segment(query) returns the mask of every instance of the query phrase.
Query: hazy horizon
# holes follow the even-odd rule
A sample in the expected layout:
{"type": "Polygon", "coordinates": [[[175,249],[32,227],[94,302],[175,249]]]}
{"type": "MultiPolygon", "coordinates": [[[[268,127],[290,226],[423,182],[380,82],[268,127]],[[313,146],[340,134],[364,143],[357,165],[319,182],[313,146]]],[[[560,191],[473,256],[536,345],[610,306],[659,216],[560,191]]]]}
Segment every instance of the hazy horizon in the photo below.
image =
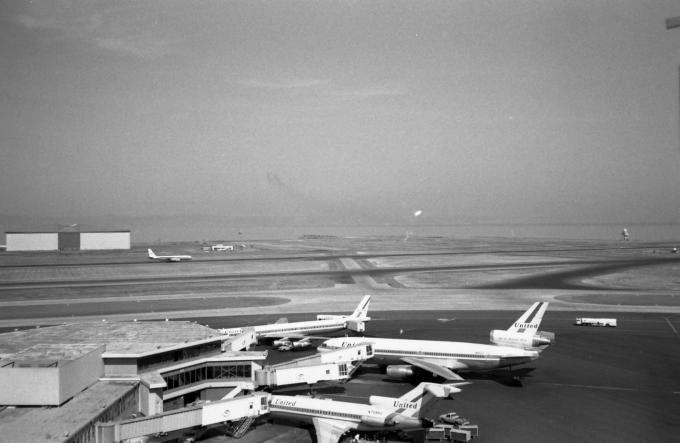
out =
{"type": "Polygon", "coordinates": [[[439,220],[514,223],[674,223],[680,219],[680,142],[678,138],[678,65],[680,61],[680,29],[665,30],[665,18],[680,15],[676,1],[561,2],[556,0],[495,2],[463,1],[306,2],[157,0],[126,2],[68,0],[28,2],[9,0],[0,5],[0,132],[0,215],[40,219],[115,216],[286,216],[331,218],[358,226],[374,223],[433,223],[439,220]]]}
{"type": "Polygon", "coordinates": [[[680,241],[680,223],[637,223],[633,221],[592,223],[576,222],[554,223],[550,222],[525,223],[514,221],[472,220],[455,222],[412,217],[388,222],[377,220],[359,222],[355,220],[326,217],[284,216],[213,216],[207,215],[131,216],[45,217],[8,217],[0,215],[0,243],[5,243],[4,232],[13,232],[67,230],[89,231],[108,230],[130,230],[133,245],[181,242],[247,242],[251,240],[295,240],[303,236],[316,235],[365,238],[386,237],[401,237],[405,243],[417,237],[443,237],[455,239],[494,238],[541,239],[591,241],[622,241],[621,233],[624,227],[628,230],[632,242],[669,242],[669,247],[680,241]]]}

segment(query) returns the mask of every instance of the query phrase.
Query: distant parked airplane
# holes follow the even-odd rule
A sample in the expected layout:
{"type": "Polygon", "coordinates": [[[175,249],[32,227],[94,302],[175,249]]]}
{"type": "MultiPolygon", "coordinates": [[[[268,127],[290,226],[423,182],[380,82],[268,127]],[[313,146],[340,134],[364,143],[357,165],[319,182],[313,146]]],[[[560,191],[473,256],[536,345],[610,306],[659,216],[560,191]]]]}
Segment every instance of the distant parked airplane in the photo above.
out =
{"type": "Polygon", "coordinates": [[[495,345],[447,341],[375,338],[371,337],[345,337],[326,340],[318,349],[322,351],[361,344],[372,344],[374,353],[373,362],[386,366],[387,376],[401,378],[413,376],[417,368],[449,380],[463,380],[455,371],[462,370],[483,370],[514,366],[537,359],[544,348],[553,343],[555,337],[554,333],[537,331],[548,303],[544,302],[536,302],[507,330],[491,330],[490,341],[495,345]]]}
{"type": "Polygon", "coordinates": [[[178,255],[162,256],[158,256],[151,250],[153,249],[148,249],[148,258],[154,260],[158,260],[170,262],[176,262],[188,260],[192,260],[192,256],[188,255],[178,255]]]}
{"type": "MultiPolygon", "coordinates": [[[[347,329],[359,332],[365,331],[365,322],[370,320],[368,312],[371,296],[366,294],[351,315],[341,315],[321,314],[317,315],[317,320],[287,323],[279,321],[273,324],[252,326],[258,339],[274,339],[271,343],[282,351],[305,348],[311,345],[309,334],[322,334],[347,329]]],[[[237,335],[244,332],[244,328],[219,329],[221,333],[228,335],[237,335]]]]}

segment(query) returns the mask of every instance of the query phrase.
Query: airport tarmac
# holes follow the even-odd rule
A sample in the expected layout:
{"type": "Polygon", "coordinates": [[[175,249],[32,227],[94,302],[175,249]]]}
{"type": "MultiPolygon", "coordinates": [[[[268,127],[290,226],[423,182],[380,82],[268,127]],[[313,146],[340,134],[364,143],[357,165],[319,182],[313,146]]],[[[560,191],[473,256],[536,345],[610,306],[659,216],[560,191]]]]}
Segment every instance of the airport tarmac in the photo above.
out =
{"type": "MultiPolygon", "coordinates": [[[[674,441],[680,431],[680,377],[677,370],[680,365],[680,315],[609,312],[554,312],[549,307],[540,330],[556,332],[556,344],[546,349],[538,360],[517,368],[513,375],[523,375],[519,386],[504,369],[489,373],[461,373],[470,383],[452,400],[440,400],[427,414],[433,418],[445,412],[453,411],[479,425],[480,433],[479,442],[555,442],[591,441],[604,442],[640,441],[674,441]],[[579,327],[573,324],[576,315],[591,315],[618,318],[618,328],[579,327]]],[[[489,330],[507,328],[522,311],[421,311],[417,312],[375,312],[367,328],[367,335],[396,338],[450,340],[488,343],[489,330]]],[[[367,370],[347,384],[316,387],[317,394],[344,401],[366,402],[369,395],[398,396],[412,388],[413,382],[389,380],[374,367],[367,365],[367,370]]],[[[241,441],[246,443],[265,442],[313,442],[310,434],[304,430],[264,422],[255,426],[241,441]]],[[[270,352],[272,363],[305,355],[309,352],[270,352]]],[[[226,437],[208,433],[203,441],[214,443],[232,441],[226,437]]],[[[281,393],[290,395],[309,393],[306,387],[283,389],[281,393]]],[[[231,326],[232,321],[219,322],[209,319],[218,326],[231,326]]],[[[292,322],[304,316],[294,316],[292,322]]]]}
{"type": "MultiPolygon", "coordinates": [[[[140,250],[95,254],[0,254],[0,330],[93,320],[191,319],[214,328],[270,323],[283,316],[292,321],[313,319],[316,313],[350,313],[364,294],[373,295],[367,333],[375,336],[487,342],[490,329],[504,329],[535,300],[551,302],[541,329],[557,333],[557,342],[532,364],[520,388],[504,375],[466,374],[472,382],[454,401],[440,402],[432,415],[453,410],[480,425],[480,442],[532,441],[672,441],[680,430],[680,376],[680,258],[665,244],[505,239],[458,240],[437,238],[411,239],[328,239],[287,242],[265,241],[245,253],[228,257],[207,254],[179,264],[148,262],[140,250]],[[576,316],[617,317],[620,327],[613,329],[575,327],[572,323],[576,316]]],[[[357,379],[338,388],[319,389],[319,393],[344,400],[363,401],[371,394],[400,396],[413,384],[385,380],[381,374],[368,370],[357,379]]],[[[241,440],[248,443],[313,441],[308,431],[262,422],[241,440]]],[[[272,363],[306,354],[270,352],[272,363]]],[[[195,244],[171,252],[196,254],[195,244]]],[[[210,433],[205,441],[230,441],[210,433]]]]}

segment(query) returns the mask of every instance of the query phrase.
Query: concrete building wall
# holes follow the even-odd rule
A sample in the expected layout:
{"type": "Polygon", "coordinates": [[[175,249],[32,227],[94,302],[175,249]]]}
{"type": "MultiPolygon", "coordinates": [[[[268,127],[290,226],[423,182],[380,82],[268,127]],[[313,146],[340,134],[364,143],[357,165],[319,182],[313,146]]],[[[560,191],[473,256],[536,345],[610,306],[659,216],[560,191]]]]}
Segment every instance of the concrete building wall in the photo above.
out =
{"type": "Polygon", "coordinates": [[[80,250],[109,250],[130,249],[131,245],[131,237],[130,232],[82,232],[80,235],[80,250]]]}
{"type": "Polygon", "coordinates": [[[57,406],[61,404],[60,399],[59,367],[53,367],[46,368],[42,367],[5,367],[0,369],[0,401],[0,405],[31,406],[57,406]]]}
{"type": "Polygon", "coordinates": [[[58,235],[56,232],[52,233],[18,233],[8,232],[6,235],[6,251],[33,251],[58,250],[58,235]]]}
{"type": "Polygon", "coordinates": [[[135,358],[104,358],[104,368],[105,376],[134,376],[138,374],[137,359],[135,358]]]}
{"type": "Polygon", "coordinates": [[[163,393],[162,388],[149,388],[145,383],[140,383],[138,396],[139,400],[139,411],[143,414],[147,416],[158,414],[163,412],[164,408],[164,404],[162,396],[163,393]]]}
{"type": "Polygon", "coordinates": [[[105,345],[101,345],[96,349],[89,353],[75,360],[63,362],[60,363],[60,400],[62,403],[86,388],[97,382],[100,377],[104,374],[104,366],[102,358],[102,354],[105,349],[105,345]]]}
{"type": "Polygon", "coordinates": [[[24,367],[17,366],[0,368],[0,404],[21,406],[30,405],[56,406],[60,405],[86,388],[97,382],[103,373],[103,363],[101,359],[105,346],[101,345],[100,347],[74,360],[60,361],[57,365],[48,367],[40,367],[36,366],[24,367]]]}

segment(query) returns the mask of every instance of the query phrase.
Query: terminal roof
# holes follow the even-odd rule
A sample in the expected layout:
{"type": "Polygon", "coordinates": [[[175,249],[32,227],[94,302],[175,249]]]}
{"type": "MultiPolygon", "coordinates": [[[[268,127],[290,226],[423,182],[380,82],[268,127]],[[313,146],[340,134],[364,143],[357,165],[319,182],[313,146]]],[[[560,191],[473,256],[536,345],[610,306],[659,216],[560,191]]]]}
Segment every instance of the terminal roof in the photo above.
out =
{"type": "MultiPolygon", "coordinates": [[[[84,352],[78,345],[106,345],[106,353],[132,356],[172,349],[190,343],[216,341],[224,338],[215,330],[196,323],[185,321],[146,321],[142,322],[96,322],[76,323],[18,331],[0,334],[0,359],[7,358],[14,359],[18,355],[31,353],[31,348],[37,352],[44,350],[46,354],[69,359],[76,358],[84,352]]],[[[33,357],[41,357],[34,352],[33,357]]]]}
{"type": "Polygon", "coordinates": [[[56,408],[7,408],[0,411],[0,440],[4,442],[24,443],[45,442],[62,442],[66,440],[70,433],[87,425],[93,417],[97,417],[112,403],[116,401],[128,392],[134,389],[137,383],[121,381],[99,381],[60,407],[56,408]]]}

